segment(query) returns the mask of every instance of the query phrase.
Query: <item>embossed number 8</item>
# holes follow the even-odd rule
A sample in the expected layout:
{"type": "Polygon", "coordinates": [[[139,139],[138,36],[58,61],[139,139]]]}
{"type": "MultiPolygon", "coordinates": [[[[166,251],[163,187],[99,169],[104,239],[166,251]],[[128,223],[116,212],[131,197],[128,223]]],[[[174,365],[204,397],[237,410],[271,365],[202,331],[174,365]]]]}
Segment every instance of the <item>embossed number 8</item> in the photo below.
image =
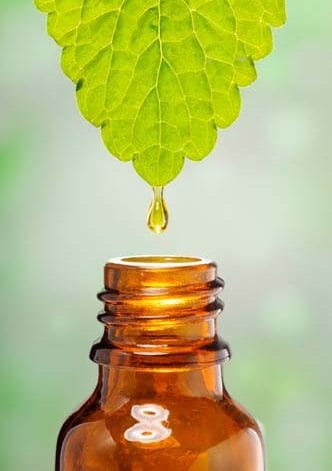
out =
{"type": "Polygon", "coordinates": [[[152,443],[164,440],[170,436],[172,430],[164,426],[162,422],[167,420],[169,415],[169,411],[161,406],[154,404],[145,404],[141,405],[134,405],[131,410],[131,416],[139,422],[126,430],[124,434],[125,439],[129,441],[137,441],[143,443],[152,443]]]}

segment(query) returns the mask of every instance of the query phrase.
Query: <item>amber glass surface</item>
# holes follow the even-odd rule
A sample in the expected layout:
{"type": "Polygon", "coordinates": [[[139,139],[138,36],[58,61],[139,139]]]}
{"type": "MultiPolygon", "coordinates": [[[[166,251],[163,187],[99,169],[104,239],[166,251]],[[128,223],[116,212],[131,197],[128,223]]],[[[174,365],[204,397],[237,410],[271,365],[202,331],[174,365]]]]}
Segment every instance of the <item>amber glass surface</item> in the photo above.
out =
{"type": "Polygon", "coordinates": [[[128,257],[109,261],[105,267],[105,290],[98,295],[106,307],[98,317],[105,326],[103,338],[91,349],[91,358],[99,364],[99,375],[96,389],[80,409],[69,417],[60,431],[57,448],[56,471],[162,471],[166,470],[217,471],[264,471],[264,460],[261,434],[255,420],[231,399],[223,384],[222,363],[230,357],[227,345],[218,337],[216,327],[217,317],[223,306],[217,296],[223,285],[214,263],[197,258],[185,257],[128,257]]]}

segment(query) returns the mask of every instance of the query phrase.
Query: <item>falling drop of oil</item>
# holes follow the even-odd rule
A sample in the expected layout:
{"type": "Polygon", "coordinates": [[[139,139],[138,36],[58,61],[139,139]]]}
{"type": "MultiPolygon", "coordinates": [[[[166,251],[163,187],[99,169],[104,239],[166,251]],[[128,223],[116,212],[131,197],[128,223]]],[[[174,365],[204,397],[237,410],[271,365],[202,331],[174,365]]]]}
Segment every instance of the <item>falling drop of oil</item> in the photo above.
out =
{"type": "Polygon", "coordinates": [[[164,187],[157,186],[159,187],[153,187],[153,198],[148,211],[147,220],[147,225],[152,231],[156,233],[160,233],[165,230],[168,224],[168,210],[167,205],[163,197],[163,193],[164,187]]]}

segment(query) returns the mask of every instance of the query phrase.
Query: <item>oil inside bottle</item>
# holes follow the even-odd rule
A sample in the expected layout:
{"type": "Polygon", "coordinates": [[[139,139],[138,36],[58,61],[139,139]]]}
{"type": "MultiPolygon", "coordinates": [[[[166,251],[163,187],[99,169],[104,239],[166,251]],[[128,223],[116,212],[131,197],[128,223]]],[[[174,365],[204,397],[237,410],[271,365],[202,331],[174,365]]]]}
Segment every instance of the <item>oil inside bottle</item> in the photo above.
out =
{"type": "Polygon", "coordinates": [[[147,224],[150,229],[151,230],[156,233],[160,233],[164,231],[167,227],[168,223],[168,210],[167,205],[164,199],[163,194],[164,187],[157,186],[159,187],[153,187],[153,197],[152,201],[148,210],[147,220],[147,224]]]}

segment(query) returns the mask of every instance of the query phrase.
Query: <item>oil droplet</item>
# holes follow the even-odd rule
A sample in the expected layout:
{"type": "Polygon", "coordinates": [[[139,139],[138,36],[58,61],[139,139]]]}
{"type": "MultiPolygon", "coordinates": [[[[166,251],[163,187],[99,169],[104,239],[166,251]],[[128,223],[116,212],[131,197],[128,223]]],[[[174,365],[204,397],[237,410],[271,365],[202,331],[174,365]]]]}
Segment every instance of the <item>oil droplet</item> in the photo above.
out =
{"type": "Polygon", "coordinates": [[[160,233],[165,230],[168,224],[168,210],[167,205],[163,197],[163,193],[164,187],[153,187],[153,198],[148,211],[147,220],[147,225],[152,231],[156,233],[160,233]]]}

